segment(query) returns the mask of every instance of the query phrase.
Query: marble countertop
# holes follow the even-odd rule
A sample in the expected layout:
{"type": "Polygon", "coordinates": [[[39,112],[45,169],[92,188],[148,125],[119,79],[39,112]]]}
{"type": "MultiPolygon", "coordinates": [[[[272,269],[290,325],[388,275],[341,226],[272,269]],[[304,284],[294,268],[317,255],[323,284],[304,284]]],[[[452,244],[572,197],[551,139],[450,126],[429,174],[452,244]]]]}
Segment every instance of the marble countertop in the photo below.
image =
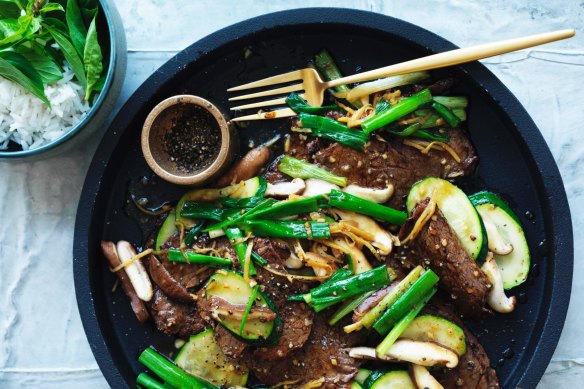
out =
{"type": "MultiPolygon", "coordinates": [[[[152,72],[177,52],[204,36],[232,23],[264,13],[310,5],[347,7],[369,10],[397,17],[421,26],[461,46],[565,28],[577,28],[578,36],[570,40],[493,58],[483,61],[517,97],[530,113],[543,134],[559,167],[568,193],[575,234],[575,262],[571,304],[560,343],[538,388],[572,388],[584,381],[584,311],[581,306],[584,295],[584,266],[577,256],[584,251],[584,238],[577,233],[584,225],[584,179],[580,176],[584,165],[584,130],[582,108],[584,97],[584,3],[578,0],[499,0],[485,1],[437,0],[430,1],[334,0],[316,2],[260,0],[176,0],[172,2],[161,0],[115,0],[124,21],[128,44],[128,71],[117,110],[152,72]]],[[[76,305],[72,272],[72,240],[77,203],[88,166],[100,137],[96,134],[81,148],[49,160],[31,163],[0,164],[0,218],[0,388],[104,388],[108,386],[92,355],[83,330],[76,305]]]]}

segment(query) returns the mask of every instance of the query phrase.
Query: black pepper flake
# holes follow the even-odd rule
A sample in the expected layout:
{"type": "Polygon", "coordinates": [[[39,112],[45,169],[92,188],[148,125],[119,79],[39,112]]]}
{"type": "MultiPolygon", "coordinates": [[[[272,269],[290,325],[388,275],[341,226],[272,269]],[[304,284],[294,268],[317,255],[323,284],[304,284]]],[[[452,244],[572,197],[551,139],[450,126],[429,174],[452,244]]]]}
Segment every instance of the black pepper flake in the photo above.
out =
{"type": "Polygon", "coordinates": [[[176,164],[177,168],[187,173],[191,173],[197,171],[202,170],[210,166],[218,154],[220,147],[220,129],[218,124],[212,115],[202,107],[186,104],[181,107],[181,115],[172,121],[171,130],[165,135],[164,139],[170,160],[176,164]]]}

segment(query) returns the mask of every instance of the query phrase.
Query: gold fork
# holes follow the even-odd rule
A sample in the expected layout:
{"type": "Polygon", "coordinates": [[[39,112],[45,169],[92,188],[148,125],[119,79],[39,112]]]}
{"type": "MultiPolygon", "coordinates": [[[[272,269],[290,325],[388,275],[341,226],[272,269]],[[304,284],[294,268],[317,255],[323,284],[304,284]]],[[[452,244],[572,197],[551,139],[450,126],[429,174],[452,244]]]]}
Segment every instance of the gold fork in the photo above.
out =
{"type": "MultiPolygon", "coordinates": [[[[286,95],[292,92],[298,92],[311,106],[318,106],[322,104],[325,91],[332,87],[366,81],[408,73],[445,67],[464,63],[535,46],[572,37],[576,34],[574,29],[567,29],[468,47],[439,53],[330,81],[322,81],[317,71],[311,68],[306,68],[267,78],[228,89],[228,92],[233,92],[287,83],[293,84],[230,98],[229,101],[237,101],[279,95],[286,95]]],[[[240,121],[282,118],[297,115],[289,107],[235,118],[231,121],[240,121]]],[[[231,110],[238,110],[284,106],[286,97],[274,99],[232,107],[231,110]]]]}

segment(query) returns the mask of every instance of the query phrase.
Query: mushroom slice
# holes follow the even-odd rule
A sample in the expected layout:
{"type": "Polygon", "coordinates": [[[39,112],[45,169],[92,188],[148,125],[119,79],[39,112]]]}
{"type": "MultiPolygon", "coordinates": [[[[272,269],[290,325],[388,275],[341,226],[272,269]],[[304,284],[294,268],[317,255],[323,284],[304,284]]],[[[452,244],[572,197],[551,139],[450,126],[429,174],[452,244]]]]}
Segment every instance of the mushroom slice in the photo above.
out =
{"type": "Polygon", "coordinates": [[[449,368],[453,368],[457,366],[459,361],[458,355],[453,351],[436,343],[403,339],[397,341],[392,345],[387,353],[382,355],[378,354],[374,348],[364,347],[359,347],[350,349],[349,354],[351,357],[359,359],[374,359],[393,362],[409,362],[423,366],[443,365],[449,368]]]}
{"type": "MultiPolygon", "coordinates": [[[[144,301],[151,301],[153,294],[153,290],[151,282],[147,272],[142,262],[138,259],[133,261],[131,264],[127,265],[124,269],[134,288],[138,297],[144,301]]],[[[121,263],[123,264],[131,261],[137,254],[133,246],[128,241],[119,241],[116,246],[117,253],[121,263]]]]}
{"type": "Polygon", "coordinates": [[[308,197],[324,194],[328,194],[333,189],[339,189],[340,187],[334,184],[332,184],[320,179],[310,178],[305,180],[305,188],[302,194],[303,196],[308,197]]]}
{"type": "Polygon", "coordinates": [[[391,253],[394,241],[391,234],[385,230],[375,221],[370,217],[347,211],[336,210],[335,212],[344,220],[349,220],[355,222],[360,230],[366,231],[374,236],[374,241],[370,243],[376,248],[381,255],[388,255],[391,253]]]}
{"type": "Polygon", "coordinates": [[[392,184],[390,184],[385,188],[381,189],[377,188],[373,188],[363,187],[357,185],[351,184],[344,188],[343,191],[357,197],[377,203],[386,203],[390,199],[394,192],[394,188],[392,184]]]}
{"type": "Polygon", "coordinates": [[[501,272],[497,265],[492,252],[489,252],[485,261],[481,269],[492,284],[492,287],[487,297],[487,302],[490,307],[497,312],[502,313],[508,313],[514,310],[516,303],[516,296],[507,297],[504,290],[502,276],[501,272]]]}
{"type": "Polygon", "coordinates": [[[304,180],[300,178],[295,178],[289,182],[281,182],[273,184],[269,183],[267,185],[265,196],[272,197],[285,198],[291,195],[298,195],[302,193],[305,189],[306,185],[304,180]]]}
{"type": "Polygon", "coordinates": [[[510,254],[513,250],[513,245],[505,240],[500,231],[498,230],[495,222],[489,218],[490,213],[486,212],[481,213],[481,217],[487,233],[488,241],[488,249],[494,253],[500,255],[505,255],[510,254]]]}
{"type": "Polygon", "coordinates": [[[411,364],[409,370],[412,377],[416,385],[420,389],[443,389],[443,387],[430,373],[426,367],[415,364],[411,364]]]}
{"type": "Polygon", "coordinates": [[[354,273],[358,274],[372,269],[373,268],[366,258],[362,251],[354,244],[352,245],[347,242],[344,238],[335,238],[334,241],[337,245],[345,249],[347,254],[349,255],[353,264],[354,273]]]}
{"type": "Polygon", "coordinates": [[[292,251],[291,251],[289,256],[284,262],[284,266],[289,269],[299,269],[305,266],[302,260],[292,251]]]}

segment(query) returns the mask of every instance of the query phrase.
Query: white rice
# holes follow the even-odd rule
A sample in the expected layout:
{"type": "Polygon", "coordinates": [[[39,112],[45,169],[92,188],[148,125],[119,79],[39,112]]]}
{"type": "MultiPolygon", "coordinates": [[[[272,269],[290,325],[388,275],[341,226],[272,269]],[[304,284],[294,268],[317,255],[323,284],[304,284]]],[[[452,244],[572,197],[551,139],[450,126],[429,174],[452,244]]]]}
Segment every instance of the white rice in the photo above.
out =
{"type": "Polygon", "coordinates": [[[80,84],[73,79],[74,74],[65,62],[64,66],[63,79],[45,87],[45,93],[51,104],[52,110],[39,99],[17,84],[0,77],[0,150],[6,149],[10,140],[22,146],[23,150],[34,149],[51,142],[60,137],[73,127],[86,115],[90,107],[84,99],[84,91],[80,84]]]}

